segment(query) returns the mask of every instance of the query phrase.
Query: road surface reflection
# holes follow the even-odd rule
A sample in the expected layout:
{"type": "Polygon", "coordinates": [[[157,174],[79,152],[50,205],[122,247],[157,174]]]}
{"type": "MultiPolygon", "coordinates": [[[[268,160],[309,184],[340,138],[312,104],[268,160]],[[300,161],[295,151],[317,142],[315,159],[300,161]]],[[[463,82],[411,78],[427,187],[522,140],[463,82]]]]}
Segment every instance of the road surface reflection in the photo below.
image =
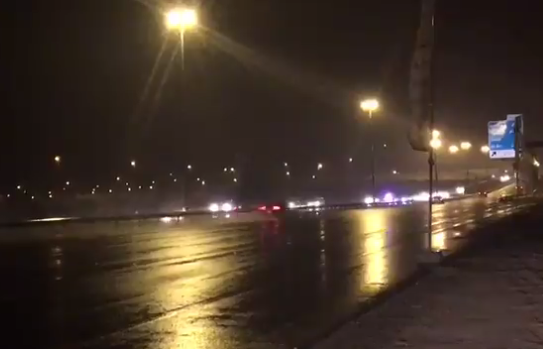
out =
{"type": "MultiPolygon", "coordinates": [[[[36,348],[82,347],[91,348],[224,348],[276,348],[280,345],[297,346],[308,342],[354,314],[360,306],[380,292],[410,276],[417,269],[417,257],[424,248],[427,221],[425,204],[404,207],[343,211],[300,212],[280,218],[269,216],[233,216],[193,222],[188,219],[172,222],[151,221],[32,227],[0,231],[0,267],[11,284],[0,291],[1,305],[22,314],[43,314],[24,318],[29,328],[47,328],[34,336],[22,336],[24,343],[36,348]]],[[[499,217],[510,213],[513,208],[509,204],[496,205],[485,199],[470,199],[436,206],[434,212],[432,248],[436,250],[453,250],[461,245],[464,236],[484,218],[499,217]]]]}

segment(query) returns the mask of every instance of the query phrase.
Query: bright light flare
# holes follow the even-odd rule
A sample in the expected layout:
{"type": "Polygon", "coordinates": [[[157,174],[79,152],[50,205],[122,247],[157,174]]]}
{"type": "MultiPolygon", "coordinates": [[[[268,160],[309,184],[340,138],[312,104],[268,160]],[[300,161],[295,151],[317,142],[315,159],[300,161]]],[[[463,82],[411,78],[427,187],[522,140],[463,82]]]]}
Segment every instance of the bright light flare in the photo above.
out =
{"type": "Polygon", "coordinates": [[[487,145],[483,145],[480,149],[482,153],[488,153],[490,151],[490,147],[487,145]]]}
{"type": "Polygon", "coordinates": [[[430,142],[430,147],[434,148],[432,149],[437,149],[441,148],[442,144],[442,142],[441,140],[437,138],[433,138],[430,142]]]}
{"type": "Polygon", "coordinates": [[[389,192],[384,195],[383,200],[384,202],[389,203],[394,201],[394,195],[391,193],[389,192]]]}
{"type": "Polygon", "coordinates": [[[221,211],[226,212],[231,212],[234,208],[232,204],[230,203],[223,203],[221,206],[221,211]]]}
{"type": "Polygon", "coordinates": [[[451,145],[450,147],[449,145],[449,151],[451,154],[455,154],[459,151],[459,147],[455,145],[451,145]]]}
{"type": "Polygon", "coordinates": [[[171,30],[184,30],[189,29],[195,27],[198,23],[198,19],[197,12],[193,9],[172,9],[166,13],[165,17],[166,23],[166,27],[171,30]]]}
{"type": "Polygon", "coordinates": [[[379,101],[376,99],[365,99],[367,100],[363,100],[360,104],[360,107],[363,111],[368,112],[373,112],[379,109],[379,101]]]}
{"type": "Polygon", "coordinates": [[[219,211],[220,209],[220,208],[219,204],[215,203],[213,203],[209,205],[208,210],[211,212],[215,213],[219,211]]]}
{"type": "Polygon", "coordinates": [[[459,186],[460,187],[456,187],[455,190],[456,194],[463,195],[465,194],[465,187],[459,186]]]}
{"type": "Polygon", "coordinates": [[[470,142],[467,142],[465,141],[460,143],[460,148],[463,150],[469,150],[472,146],[470,142]]]}
{"type": "Polygon", "coordinates": [[[500,182],[506,182],[512,179],[511,178],[509,175],[502,175],[500,178],[500,182]]]}

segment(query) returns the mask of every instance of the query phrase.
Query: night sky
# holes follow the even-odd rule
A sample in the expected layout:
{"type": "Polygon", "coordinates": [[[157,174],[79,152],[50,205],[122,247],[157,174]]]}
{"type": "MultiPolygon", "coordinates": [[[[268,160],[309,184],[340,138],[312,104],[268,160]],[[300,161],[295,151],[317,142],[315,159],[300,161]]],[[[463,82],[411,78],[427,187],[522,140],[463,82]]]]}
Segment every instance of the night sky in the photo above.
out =
{"type": "MultiPolygon", "coordinates": [[[[189,163],[211,172],[229,164],[259,172],[287,161],[301,169],[320,162],[333,163],[355,157],[364,167],[370,136],[388,144],[387,153],[381,157],[381,168],[412,169],[425,164],[422,156],[410,151],[405,135],[410,122],[407,83],[418,18],[420,1],[408,0],[311,1],[301,0],[204,0],[196,4],[203,28],[186,33],[185,69],[181,71],[178,37],[165,31],[159,3],[151,0],[28,0],[3,3],[1,70],[2,85],[0,143],[1,178],[4,183],[45,178],[55,171],[52,156],[59,154],[63,159],[63,171],[73,178],[90,181],[127,170],[131,159],[137,159],[139,170],[151,173],[177,171],[189,163]],[[379,96],[382,106],[371,128],[358,108],[360,98],[379,96]],[[162,55],[149,88],[145,88],[160,51],[162,55]],[[176,53],[169,70],[168,60],[176,53]]],[[[437,123],[447,139],[472,141],[477,147],[486,142],[486,122],[504,118],[507,113],[524,113],[529,139],[543,138],[543,63],[541,6],[538,1],[440,1],[437,9],[437,123]]]]}

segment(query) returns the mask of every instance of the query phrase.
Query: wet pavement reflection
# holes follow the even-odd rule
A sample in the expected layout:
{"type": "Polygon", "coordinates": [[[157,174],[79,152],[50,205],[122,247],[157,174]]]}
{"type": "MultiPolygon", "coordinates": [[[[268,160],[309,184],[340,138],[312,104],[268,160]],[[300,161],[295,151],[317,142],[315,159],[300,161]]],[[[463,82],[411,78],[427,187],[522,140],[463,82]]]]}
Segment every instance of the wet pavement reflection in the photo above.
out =
{"type": "MultiPolygon", "coordinates": [[[[307,343],[353,315],[366,302],[380,292],[410,276],[417,269],[417,258],[425,245],[426,205],[343,211],[328,210],[313,212],[293,213],[280,218],[257,214],[243,214],[196,220],[79,224],[71,223],[0,231],[0,268],[3,278],[0,300],[6,316],[12,319],[8,328],[18,347],[49,348],[224,348],[276,348],[282,344],[291,347],[307,343]]],[[[497,218],[509,214],[513,209],[510,204],[497,204],[477,198],[435,206],[432,248],[436,250],[453,250],[462,244],[465,236],[485,218],[497,218]]]]}

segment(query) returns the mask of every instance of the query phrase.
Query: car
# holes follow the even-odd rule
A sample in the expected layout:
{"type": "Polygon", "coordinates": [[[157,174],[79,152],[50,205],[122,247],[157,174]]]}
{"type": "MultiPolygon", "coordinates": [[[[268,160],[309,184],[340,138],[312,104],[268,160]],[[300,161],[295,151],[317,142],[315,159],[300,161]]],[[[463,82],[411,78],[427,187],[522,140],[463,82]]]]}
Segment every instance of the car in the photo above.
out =
{"type": "Polygon", "coordinates": [[[269,203],[258,205],[256,209],[257,211],[265,213],[281,213],[285,211],[287,207],[284,203],[280,202],[271,202],[273,203],[269,203]]]}
{"type": "Polygon", "coordinates": [[[435,204],[444,204],[445,202],[442,196],[433,196],[432,198],[432,202],[435,204]]]}
{"type": "Polygon", "coordinates": [[[488,195],[489,194],[485,191],[479,191],[478,194],[478,196],[483,197],[487,197],[488,195]]]}
{"type": "Polygon", "coordinates": [[[500,196],[500,197],[498,201],[501,202],[508,202],[512,201],[514,197],[512,196],[514,195],[504,195],[500,196]]]}

